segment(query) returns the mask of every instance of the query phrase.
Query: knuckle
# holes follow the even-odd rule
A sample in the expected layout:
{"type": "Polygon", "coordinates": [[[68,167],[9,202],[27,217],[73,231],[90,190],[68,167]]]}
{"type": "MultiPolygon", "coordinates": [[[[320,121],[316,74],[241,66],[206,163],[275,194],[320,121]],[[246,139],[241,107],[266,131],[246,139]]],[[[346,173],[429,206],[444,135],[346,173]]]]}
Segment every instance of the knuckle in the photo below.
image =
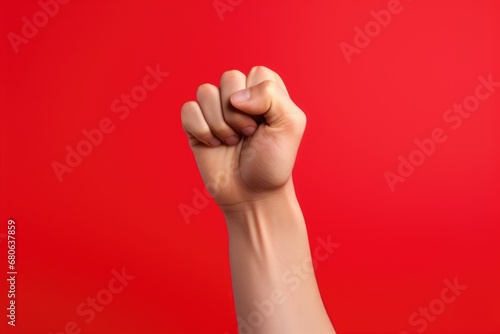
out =
{"type": "Polygon", "coordinates": [[[258,76],[267,74],[273,71],[266,67],[261,65],[258,65],[253,67],[252,68],[250,71],[250,75],[254,76],[258,76]]]}
{"type": "Polygon", "coordinates": [[[244,75],[242,72],[241,72],[237,70],[229,70],[222,73],[220,81],[221,85],[226,82],[230,82],[238,79],[245,76],[244,75]]]}
{"type": "Polygon", "coordinates": [[[208,83],[204,83],[206,84],[203,84],[198,87],[196,95],[198,100],[203,99],[209,97],[214,94],[218,94],[218,88],[213,85],[208,83]]]}
{"type": "Polygon", "coordinates": [[[195,111],[196,105],[197,103],[194,101],[188,101],[183,104],[181,108],[181,117],[184,121],[188,115],[194,111],[195,111]]]}
{"type": "Polygon", "coordinates": [[[261,86],[262,91],[266,94],[275,94],[277,91],[277,85],[274,81],[270,80],[265,80],[260,84],[261,86]]]}
{"type": "Polygon", "coordinates": [[[191,125],[193,117],[192,115],[196,112],[196,102],[192,101],[188,101],[190,102],[185,102],[181,108],[181,122],[183,130],[187,133],[189,132],[188,128],[191,128],[191,125]]]}

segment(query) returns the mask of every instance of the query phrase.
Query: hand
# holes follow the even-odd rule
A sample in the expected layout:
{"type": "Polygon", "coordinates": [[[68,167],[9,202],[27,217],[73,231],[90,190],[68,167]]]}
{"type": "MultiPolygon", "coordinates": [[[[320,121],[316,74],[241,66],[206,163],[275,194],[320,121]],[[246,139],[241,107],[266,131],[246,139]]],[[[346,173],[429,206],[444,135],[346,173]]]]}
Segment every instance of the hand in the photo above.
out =
{"type": "Polygon", "coordinates": [[[210,84],[204,84],[198,87],[197,100],[184,103],[181,113],[182,123],[202,177],[208,189],[218,204],[223,210],[239,204],[252,202],[263,199],[291,183],[291,176],[297,152],[306,124],[305,114],[296,106],[290,98],[283,82],[279,75],[266,67],[258,66],[253,68],[247,76],[236,70],[226,72],[222,75],[219,88],[210,84]]]}

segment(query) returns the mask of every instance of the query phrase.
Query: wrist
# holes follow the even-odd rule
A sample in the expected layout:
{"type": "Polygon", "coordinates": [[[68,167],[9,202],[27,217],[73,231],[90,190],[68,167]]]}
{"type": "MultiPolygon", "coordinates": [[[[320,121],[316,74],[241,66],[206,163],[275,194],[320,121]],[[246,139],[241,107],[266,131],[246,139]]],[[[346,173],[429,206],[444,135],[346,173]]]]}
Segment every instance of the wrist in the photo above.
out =
{"type": "Polygon", "coordinates": [[[245,239],[245,240],[259,244],[263,242],[269,242],[282,244],[293,243],[299,240],[307,239],[307,233],[304,220],[300,206],[295,194],[293,183],[290,179],[290,182],[278,190],[264,194],[249,201],[224,207],[222,209],[226,222],[230,239],[239,240],[245,239]]]}
{"type": "Polygon", "coordinates": [[[290,178],[290,181],[278,189],[248,196],[248,199],[235,204],[225,205],[219,205],[228,225],[237,222],[249,220],[270,218],[285,212],[291,209],[295,211],[298,207],[300,211],[300,207],[296,197],[293,182],[290,178]]]}

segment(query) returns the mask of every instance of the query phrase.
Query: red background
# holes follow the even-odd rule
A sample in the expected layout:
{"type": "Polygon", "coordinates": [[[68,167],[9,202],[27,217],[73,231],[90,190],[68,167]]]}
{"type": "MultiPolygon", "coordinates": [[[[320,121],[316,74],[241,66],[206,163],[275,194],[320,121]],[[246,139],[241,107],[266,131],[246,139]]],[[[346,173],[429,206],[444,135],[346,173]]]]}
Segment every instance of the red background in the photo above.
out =
{"type": "Polygon", "coordinates": [[[389,1],[283,1],[243,0],[220,19],[211,1],[70,1],[15,53],[7,33],[21,34],[23,16],[31,20],[40,7],[36,0],[7,1],[1,3],[1,121],[0,238],[2,268],[7,272],[6,232],[9,217],[17,223],[17,327],[6,326],[7,283],[0,284],[1,331],[9,333],[61,333],[69,321],[75,321],[84,333],[237,333],[228,266],[227,237],[221,215],[213,200],[186,224],[179,210],[179,204],[193,205],[194,190],[204,188],[180,124],[180,105],[195,98],[196,86],[205,82],[217,83],[223,71],[235,68],[247,73],[253,65],[266,65],[282,75],[295,102],[308,114],[308,125],[294,173],[297,191],[308,225],[311,246],[317,245],[316,238],[329,236],[341,246],[316,270],[324,301],[338,333],[418,333],[407,318],[439,296],[446,279],[468,286],[465,291],[427,326],[426,333],[500,333],[500,173],[500,87],[455,131],[443,121],[443,112],[473,93],[480,75],[500,81],[500,1],[401,1],[402,11],[348,64],[338,44],[353,43],[355,30],[373,19],[369,11],[386,9],[389,1]],[[383,175],[386,170],[397,172],[399,154],[407,157],[416,147],[413,140],[428,138],[435,127],[443,128],[449,138],[392,193],[383,175]],[[111,119],[116,128],[60,183],[50,165],[55,161],[64,163],[67,145],[74,147],[84,138],[81,131],[95,129],[103,118],[111,119]],[[156,67],[171,74],[123,121],[109,108],[112,102],[142,82],[147,66],[156,67]],[[113,268],[136,277],[88,324],[75,311],[78,305],[108,286],[113,268]]]}

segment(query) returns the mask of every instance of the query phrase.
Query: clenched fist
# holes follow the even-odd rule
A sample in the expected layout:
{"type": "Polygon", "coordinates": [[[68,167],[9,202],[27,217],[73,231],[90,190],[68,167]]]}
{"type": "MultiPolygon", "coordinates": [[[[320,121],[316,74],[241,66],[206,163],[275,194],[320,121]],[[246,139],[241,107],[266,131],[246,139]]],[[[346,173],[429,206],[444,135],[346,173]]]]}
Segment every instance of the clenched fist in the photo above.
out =
{"type": "Polygon", "coordinates": [[[197,101],[190,101],[183,105],[181,114],[183,128],[187,135],[199,169],[206,186],[219,205],[223,210],[239,204],[252,202],[261,199],[291,183],[291,175],[298,149],[306,123],[305,115],[290,98],[284,83],[278,74],[263,66],[253,67],[247,76],[236,70],[228,71],[223,74],[220,81],[220,88],[210,84],[202,84],[197,91],[197,101]]]}
{"type": "Polygon", "coordinates": [[[268,68],[259,66],[253,68],[247,76],[236,70],[226,72],[222,75],[219,88],[210,84],[201,85],[197,92],[197,101],[187,102],[182,108],[182,123],[206,186],[222,210],[227,224],[231,274],[239,333],[265,334],[274,333],[301,334],[335,334],[322,301],[312,267],[306,275],[301,274],[297,289],[297,281],[285,276],[312,262],[305,222],[295,192],[292,180],[292,172],[297,152],[306,124],[306,116],[292,101],[281,78],[268,68]]]}

